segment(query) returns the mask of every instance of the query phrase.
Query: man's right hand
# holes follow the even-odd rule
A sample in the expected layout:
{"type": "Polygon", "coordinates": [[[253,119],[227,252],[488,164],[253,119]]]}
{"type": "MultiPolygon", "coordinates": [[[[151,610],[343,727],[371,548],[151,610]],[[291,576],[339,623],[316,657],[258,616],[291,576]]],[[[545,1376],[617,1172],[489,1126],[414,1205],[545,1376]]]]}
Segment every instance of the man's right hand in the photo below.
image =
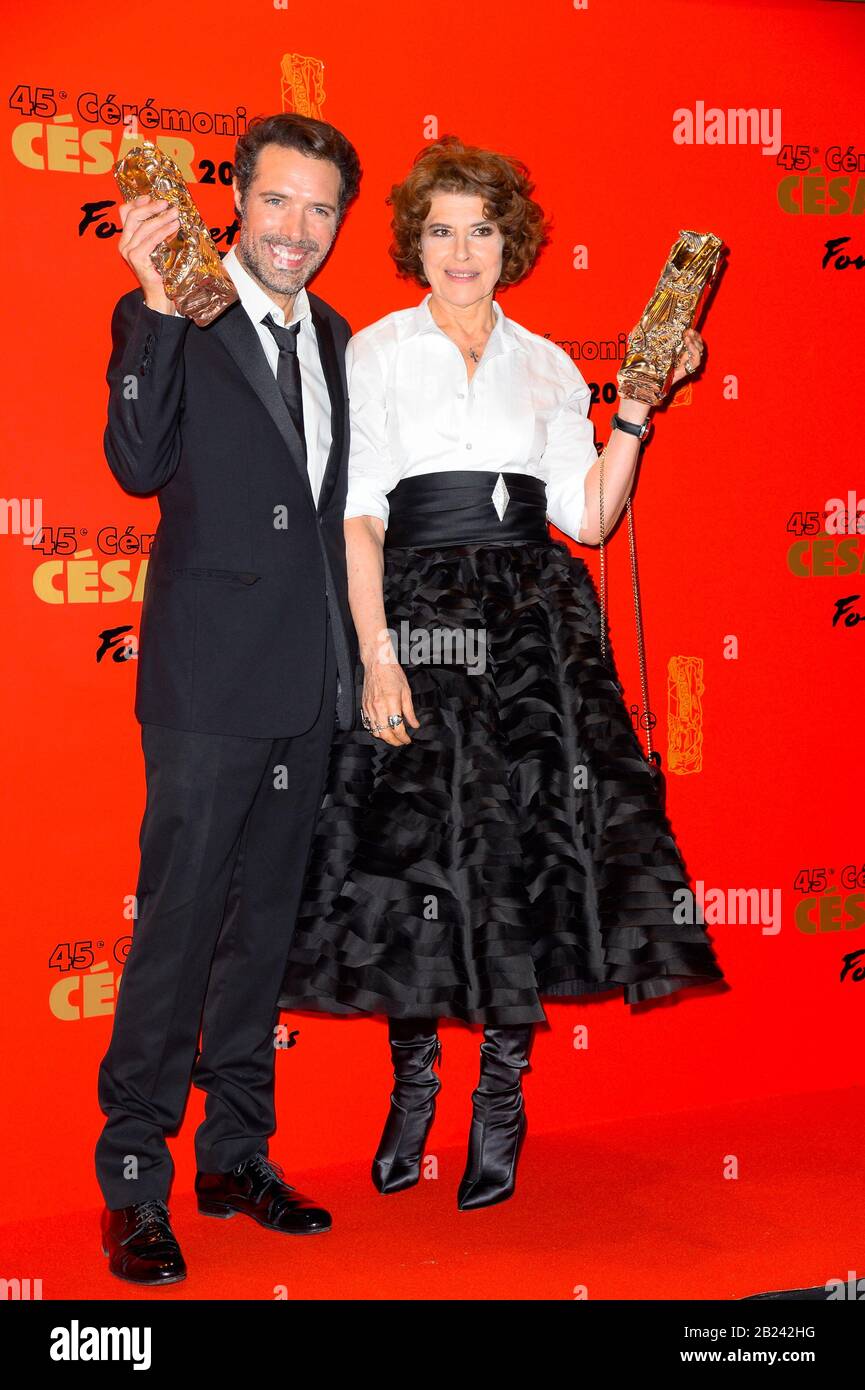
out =
{"type": "Polygon", "coordinates": [[[170,315],[175,313],[174,303],[165,294],[162,278],[150,259],[150,254],[161,242],[172,239],[178,229],[179,219],[176,207],[165,199],[158,199],[150,195],[140,195],[134,200],[122,203],[119,210],[123,229],[119,243],[119,252],[140,282],[144,295],[145,304],[152,309],[170,315]]]}

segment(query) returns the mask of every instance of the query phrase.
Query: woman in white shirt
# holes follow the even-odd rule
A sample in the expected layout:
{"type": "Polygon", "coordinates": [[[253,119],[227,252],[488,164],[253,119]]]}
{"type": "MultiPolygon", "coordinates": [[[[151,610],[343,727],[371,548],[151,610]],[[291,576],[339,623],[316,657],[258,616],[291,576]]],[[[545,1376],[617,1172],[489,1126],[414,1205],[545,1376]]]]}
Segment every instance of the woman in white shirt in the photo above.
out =
{"type": "MultiPolygon", "coordinates": [[[[350,601],[362,655],[357,687],[364,730],[337,736],[305,890],[279,1002],[285,1008],[387,1014],[396,1086],[372,1174],[380,1192],[399,1191],[416,1183],[438,1091],[439,1017],[483,1025],[479,1079],[458,1206],[465,1210],[510,1197],[526,1121],[521,1086],[534,1024],[545,1019],[540,997],[572,998],[620,988],[626,1004],[723,977],[701,923],[680,923],[676,905],[690,894],[681,861],[617,682],[612,654],[601,656],[599,606],[588,566],[548,536],[547,517],[583,545],[599,542],[598,470],[588,386],[567,352],[505,316],[494,294],[528,274],[548,231],[523,163],[446,137],[422,150],[407,178],[392,190],[394,257],[399,271],[429,289],[418,306],[389,314],[351,338],[347,351],[351,436],[346,532],[350,601]]],[[[641,439],[616,428],[605,458],[605,524],[611,530],[631,491],[641,439]]],[[[691,331],[673,382],[697,367],[704,345],[691,331]]],[[[650,407],[620,399],[618,419],[639,426],[650,407]]]]}

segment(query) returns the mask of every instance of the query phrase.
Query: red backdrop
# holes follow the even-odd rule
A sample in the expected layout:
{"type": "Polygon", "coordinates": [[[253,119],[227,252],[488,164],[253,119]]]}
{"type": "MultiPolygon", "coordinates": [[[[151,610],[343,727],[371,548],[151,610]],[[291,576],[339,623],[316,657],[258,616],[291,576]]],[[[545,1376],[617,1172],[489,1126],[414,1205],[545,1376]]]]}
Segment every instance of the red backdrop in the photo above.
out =
{"type": "MultiPolygon", "coordinates": [[[[715,232],[729,248],[725,273],[701,330],[708,348],[704,372],[656,417],[634,498],[656,744],[664,755],[671,820],[731,987],[632,1013],[619,1002],[550,1005],[527,1086],[534,1132],[780,1093],[844,1087],[861,1081],[861,1016],[865,990],[844,958],[865,948],[860,792],[865,536],[856,531],[856,501],[865,492],[861,438],[865,151],[861,91],[865,7],[857,4],[601,0],[482,0],[457,10],[383,3],[274,4],[192,0],[171,11],[54,1],[5,21],[5,367],[10,427],[2,462],[4,849],[4,1110],[18,1170],[32,1173],[30,1193],[17,1180],[0,1198],[15,1216],[95,1204],[96,1077],[132,924],[124,910],[135,888],[144,781],[138,729],[132,712],[135,660],[96,659],[106,630],[126,629],[134,651],[147,547],[158,504],[124,495],[102,455],[111,307],[134,280],[117,253],[118,197],[111,166],[123,150],[123,107],[148,108],[139,128],[181,160],[200,208],[226,250],[234,131],[256,113],[303,109],[339,125],[357,146],[365,169],[361,194],[314,289],[359,327],[423,295],[394,276],[385,195],[424,141],[448,131],[526,160],[555,236],[528,282],[501,296],[510,317],[566,346],[598,395],[591,413],[599,440],[607,439],[621,349],[681,228],[715,232]]],[[[385,1114],[390,1075],[383,1021],[288,1015],[298,1045],[277,1055],[279,1127],[270,1152],[293,1169],[372,1154],[385,1114]]],[[[464,1142],[479,1034],[446,1026],[437,1142],[464,1142]]],[[[610,633],[630,702],[639,697],[625,525],[610,544],[610,633]]],[[[192,1184],[192,1135],[204,1098],[194,1091],[175,1153],[178,1190],[192,1184]]],[[[576,548],[596,572],[598,551],[576,548]]]]}

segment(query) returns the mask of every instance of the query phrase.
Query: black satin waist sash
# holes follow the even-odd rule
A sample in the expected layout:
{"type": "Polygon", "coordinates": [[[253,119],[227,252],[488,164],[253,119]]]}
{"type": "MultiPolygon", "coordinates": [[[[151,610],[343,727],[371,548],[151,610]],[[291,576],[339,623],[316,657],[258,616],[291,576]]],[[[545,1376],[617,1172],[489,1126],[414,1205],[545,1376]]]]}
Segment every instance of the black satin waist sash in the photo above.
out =
{"type": "Polygon", "coordinates": [[[425,548],[481,542],[501,543],[546,542],[550,540],[546,519],[546,486],[542,480],[521,473],[460,470],[438,472],[402,479],[388,495],[389,517],[384,542],[386,548],[425,548]],[[508,495],[500,500],[505,509],[500,517],[492,497],[501,477],[508,495]]]}

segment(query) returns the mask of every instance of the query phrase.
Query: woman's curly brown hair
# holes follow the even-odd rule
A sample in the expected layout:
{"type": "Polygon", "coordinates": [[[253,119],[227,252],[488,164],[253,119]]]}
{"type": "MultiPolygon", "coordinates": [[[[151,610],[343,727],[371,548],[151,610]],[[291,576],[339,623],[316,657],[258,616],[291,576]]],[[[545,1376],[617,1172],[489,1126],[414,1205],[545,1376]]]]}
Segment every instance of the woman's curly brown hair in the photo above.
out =
{"type": "Polygon", "coordinates": [[[521,160],[462,143],[456,135],[446,135],[420,150],[406,179],[392,187],[387,203],[395,209],[391,223],[393,241],[389,250],[400,275],[427,286],[420,247],[422,228],[435,192],[449,192],[480,196],[484,201],[483,216],[496,223],[504,238],[502,269],[498,284],[504,287],[515,284],[529,273],[542,246],[547,243],[549,226],[540,205],[529,196],[534,189],[527,166],[521,160]]]}

